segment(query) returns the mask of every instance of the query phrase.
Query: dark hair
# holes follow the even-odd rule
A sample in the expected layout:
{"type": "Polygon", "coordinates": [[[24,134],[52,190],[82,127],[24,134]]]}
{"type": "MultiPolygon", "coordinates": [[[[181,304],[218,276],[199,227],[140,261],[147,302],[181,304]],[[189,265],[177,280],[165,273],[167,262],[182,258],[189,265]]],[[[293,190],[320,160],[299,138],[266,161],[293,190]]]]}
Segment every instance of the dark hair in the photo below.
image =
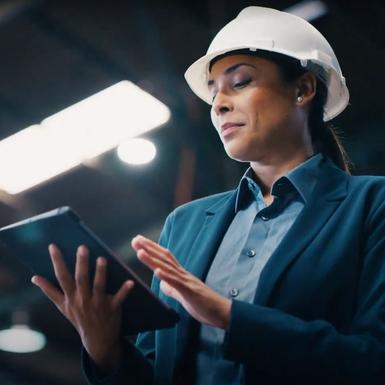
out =
{"type": "MultiPolygon", "coordinates": [[[[340,168],[350,174],[350,162],[346,152],[342,145],[335,128],[331,124],[325,123],[323,119],[324,109],[327,97],[327,88],[322,78],[326,78],[322,67],[313,65],[312,72],[315,72],[317,81],[316,86],[316,93],[311,105],[309,113],[309,124],[312,143],[315,151],[320,152],[330,159],[340,168]]],[[[274,52],[261,50],[251,51],[248,49],[242,49],[225,53],[216,57],[210,62],[209,71],[218,60],[224,57],[236,54],[242,54],[255,56],[267,59],[273,62],[279,67],[283,81],[288,82],[292,82],[309,70],[301,65],[299,60],[285,55],[274,52]]]]}

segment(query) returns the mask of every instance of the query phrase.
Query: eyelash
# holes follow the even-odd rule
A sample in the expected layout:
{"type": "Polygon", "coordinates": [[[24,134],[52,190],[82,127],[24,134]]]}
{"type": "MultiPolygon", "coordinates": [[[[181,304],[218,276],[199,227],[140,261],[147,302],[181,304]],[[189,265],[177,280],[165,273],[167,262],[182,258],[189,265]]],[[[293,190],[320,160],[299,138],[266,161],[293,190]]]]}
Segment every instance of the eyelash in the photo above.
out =
{"type": "MultiPolygon", "coordinates": [[[[252,79],[247,79],[245,80],[244,80],[234,84],[233,87],[238,88],[242,88],[246,86],[250,83],[252,79]]],[[[212,103],[214,100],[216,95],[213,95],[212,99],[212,103]]]]}
{"type": "Polygon", "coordinates": [[[243,87],[250,83],[251,81],[251,79],[247,79],[245,80],[244,80],[240,82],[234,84],[234,87],[243,87]]]}

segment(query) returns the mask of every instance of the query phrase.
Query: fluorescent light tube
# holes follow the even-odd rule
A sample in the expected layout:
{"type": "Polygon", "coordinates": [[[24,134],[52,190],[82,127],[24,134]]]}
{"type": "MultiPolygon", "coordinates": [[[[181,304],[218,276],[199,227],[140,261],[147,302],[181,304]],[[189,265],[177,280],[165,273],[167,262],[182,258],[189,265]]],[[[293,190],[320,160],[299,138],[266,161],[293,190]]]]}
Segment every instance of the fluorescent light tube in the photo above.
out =
{"type": "Polygon", "coordinates": [[[167,122],[170,117],[170,111],[168,107],[151,95],[129,81],[122,81],[45,119],[41,124],[29,127],[7,138],[0,142],[0,161],[2,165],[0,172],[0,188],[11,194],[19,193],[70,169],[83,162],[115,147],[126,140],[142,134],[167,122]]]}

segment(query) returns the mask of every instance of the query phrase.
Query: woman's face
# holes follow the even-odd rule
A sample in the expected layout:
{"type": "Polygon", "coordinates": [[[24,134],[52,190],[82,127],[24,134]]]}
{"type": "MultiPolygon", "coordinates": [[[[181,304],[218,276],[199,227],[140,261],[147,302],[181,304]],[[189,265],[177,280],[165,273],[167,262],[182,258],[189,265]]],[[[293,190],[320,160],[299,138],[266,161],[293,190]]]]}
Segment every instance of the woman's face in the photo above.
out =
{"type": "Polygon", "coordinates": [[[281,78],[279,67],[274,63],[266,59],[247,55],[232,55],[220,59],[212,66],[208,84],[213,98],[212,113],[213,119],[227,153],[232,158],[240,161],[257,162],[275,162],[283,157],[288,157],[299,150],[308,137],[307,126],[307,114],[299,105],[297,98],[299,94],[299,87],[295,84],[285,84],[281,78]]]}

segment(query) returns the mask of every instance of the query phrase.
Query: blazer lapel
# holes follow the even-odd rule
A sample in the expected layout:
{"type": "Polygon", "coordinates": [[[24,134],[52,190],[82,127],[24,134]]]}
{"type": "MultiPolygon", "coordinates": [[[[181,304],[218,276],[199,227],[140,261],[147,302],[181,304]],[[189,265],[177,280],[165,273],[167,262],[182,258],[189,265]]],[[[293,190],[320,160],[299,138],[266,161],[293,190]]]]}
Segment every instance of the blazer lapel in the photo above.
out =
{"type": "Polygon", "coordinates": [[[287,268],[301,253],[310,243],[330,217],[339,205],[346,195],[348,176],[342,171],[334,166],[329,160],[325,159],[320,171],[318,182],[311,197],[288,232],[272,255],[262,272],[254,300],[254,302],[263,305],[267,305],[276,284],[287,268]]]}
{"type": "MultiPolygon", "coordinates": [[[[233,194],[212,206],[206,210],[204,222],[195,240],[184,265],[185,269],[200,279],[204,280],[213,259],[223,237],[235,214],[234,210],[235,204],[236,190],[233,194]]],[[[193,384],[194,372],[193,366],[195,362],[194,357],[199,339],[199,323],[189,316],[182,306],[178,302],[177,309],[180,316],[180,320],[176,326],[176,346],[174,380],[177,384],[179,378],[186,378],[186,373],[191,373],[190,378],[193,384]]]]}
{"type": "Polygon", "coordinates": [[[235,215],[235,203],[236,191],[226,199],[217,203],[206,210],[206,217],[204,223],[199,232],[187,258],[185,264],[185,269],[200,279],[204,280],[217,250],[224,236],[226,231],[235,215]]]}

